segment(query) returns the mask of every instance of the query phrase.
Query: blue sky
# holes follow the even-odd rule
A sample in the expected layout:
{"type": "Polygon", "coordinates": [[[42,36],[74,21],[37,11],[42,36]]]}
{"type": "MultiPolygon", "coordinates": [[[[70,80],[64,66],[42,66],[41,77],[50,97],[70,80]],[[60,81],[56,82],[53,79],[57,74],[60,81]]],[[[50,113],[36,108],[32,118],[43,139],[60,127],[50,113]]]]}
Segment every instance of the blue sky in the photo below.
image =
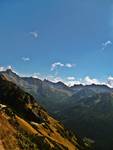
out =
{"type": "Polygon", "coordinates": [[[13,66],[13,68],[22,74],[39,74],[44,77],[48,76],[59,77],[63,79],[70,77],[74,77],[78,79],[84,78],[88,76],[96,79],[104,81],[108,77],[113,75],[113,68],[112,70],[113,62],[113,8],[113,0],[31,0],[1,0],[0,3],[0,65],[5,67],[9,65],[13,66]]]}

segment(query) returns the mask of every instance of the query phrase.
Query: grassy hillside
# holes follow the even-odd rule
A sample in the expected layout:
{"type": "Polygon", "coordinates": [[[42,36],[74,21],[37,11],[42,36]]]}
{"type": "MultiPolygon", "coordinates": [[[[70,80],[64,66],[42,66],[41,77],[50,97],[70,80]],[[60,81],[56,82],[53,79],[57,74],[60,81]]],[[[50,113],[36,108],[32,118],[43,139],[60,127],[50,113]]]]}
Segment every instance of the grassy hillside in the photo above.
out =
{"type": "Polygon", "coordinates": [[[2,144],[0,145],[5,149],[23,149],[28,150],[33,149],[40,150],[44,149],[45,150],[82,150],[86,149],[84,144],[82,140],[76,138],[74,134],[70,131],[64,128],[64,126],[56,120],[49,116],[45,109],[40,106],[35,100],[32,96],[22,90],[14,84],[10,82],[5,78],[0,78],[0,103],[2,108],[2,105],[6,105],[6,107],[0,109],[0,116],[1,118],[0,123],[2,124],[0,132],[0,139],[2,144]]]}

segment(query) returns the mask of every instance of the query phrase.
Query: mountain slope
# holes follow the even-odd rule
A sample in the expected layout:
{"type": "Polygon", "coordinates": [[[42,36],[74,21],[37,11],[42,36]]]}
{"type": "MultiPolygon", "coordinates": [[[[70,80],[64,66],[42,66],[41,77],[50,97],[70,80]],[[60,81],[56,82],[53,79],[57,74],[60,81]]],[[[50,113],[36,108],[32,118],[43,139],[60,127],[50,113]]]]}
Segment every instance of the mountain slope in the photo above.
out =
{"type": "Polygon", "coordinates": [[[62,106],[63,110],[58,113],[57,114],[57,118],[63,122],[65,126],[70,128],[71,129],[76,130],[77,133],[83,137],[86,136],[94,140],[95,142],[96,150],[112,150],[113,148],[112,140],[113,138],[113,94],[111,93],[103,93],[99,94],[95,94],[88,97],[89,96],[83,97],[81,99],[81,95],[73,95],[72,98],[69,98],[67,104],[65,102],[65,108],[63,107],[62,106]]]}
{"type": "Polygon", "coordinates": [[[50,150],[80,150],[85,149],[84,147],[84,143],[79,139],[77,139],[73,133],[64,128],[64,126],[50,116],[48,114],[34,99],[32,96],[20,89],[17,85],[10,82],[3,76],[1,76],[0,79],[0,122],[1,126],[0,135],[0,140],[2,148],[6,149],[36,149],[43,150],[41,149],[50,150]],[[11,142],[9,142],[9,136],[11,142]],[[8,137],[4,135],[6,135],[7,133],[8,137]]]}
{"type": "Polygon", "coordinates": [[[10,69],[8,69],[5,71],[0,72],[0,76],[4,76],[7,80],[12,82],[14,83],[27,92],[32,94],[36,99],[40,99],[39,100],[38,102],[41,104],[51,113],[58,110],[61,103],[64,104],[68,101],[68,97],[69,99],[71,98],[72,100],[73,94],[78,95],[78,99],[77,97],[78,100],[80,96],[84,97],[88,97],[92,95],[106,93],[112,93],[113,91],[113,89],[110,88],[105,85],[94,85],[96,84],[89,85],[83,86],[85,85],[75,85],[71,87],[66,86],[65,84],[61,82],[55,83],[51,82],[47,80],[42,81],[42,80],[36,78],[30,77],[21,77],[19,76],[10,69]],[[51,106],[52,104],[52,108],[51,106]]]}
{"type": "Polygon", "coordinates": [[[75,85],[71,87],[67,87],[62,83],[53,83],[49,81],[46,80],[42,81],[41,80],[27,77],[22,78],[17,75],[10,70],[6,70],[5,72],[1,72],[1,76],[2,76],[8,80],[13,82],[15,83],[26,91],[31,93],[36,98],[38,98],[40,104],[45,107],[50,114],[65,124],[65,126],[71,129],[76,132],[82,137],[86,136],[94,140],[96,144],[96,150],[104,150],[108,149],[109,150],[113,149],[112,138],[113,140],[113,130],[112,126],[113,122],[113,104],[113,93],[113,89],[108,87],[105,85],[85,85],[87,86],[79,85],[75,85]]]}
{"type": "Polygon", "coordinates": [[[4,76],[8,81],[10,81],[14,83],[27,92],[32,94],[36,99],[39,99],[39,103],[44,106],[47,110],[51,110],[51,112],[58,109],[55,108],[58,107],[60,102],[61,103],[64,102],[66,98],[72,96],[73,92],[71,89],[61,82],[55,83],[53,83],[47,80],[42,81],[42,80],[30,77],[20,77],[15,73],[11,71],[13,70],[7,69],[6,71],[0,72],[0,76],[4,76]],[[49,105],[50,103],[52,106],[52,107],[49,105]]]}

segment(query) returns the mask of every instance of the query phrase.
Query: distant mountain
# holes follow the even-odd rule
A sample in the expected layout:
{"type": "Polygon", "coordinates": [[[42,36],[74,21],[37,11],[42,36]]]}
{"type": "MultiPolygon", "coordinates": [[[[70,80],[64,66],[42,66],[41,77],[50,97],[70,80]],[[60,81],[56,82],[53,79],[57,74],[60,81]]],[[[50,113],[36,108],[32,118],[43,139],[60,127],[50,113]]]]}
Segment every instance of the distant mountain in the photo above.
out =
{"type": "Polygon", "coordinates": [[[87,86],[79,85],[75,85],[71,87],[66,86],[64,83],[60,82],[54,83],[47,80],[43,80],[43,81],[39,79],[31,77],[21,77],[19,76],[10,69],[5,70],[7,71],[0,72],[0,75],[4,76],[8,80],[16,84],[27,92],[31,93],[36,99],[39,99],[39,103],[43,105],[43,106],[49,110],[50,110],[50,113],[54,111],[57,111],[57,106],[59,109],[59,105],[62,103],[65,103],[67,100],[69,98],[75,94],[83,96],[90,96],[91,92],[92,94],[99,93],[111,93],[113,90],[105,85],[85,85],[87,86]],[[52,104],[52,109],[51,107],[52,104]]]}
{"type": "Polygon", "coordinates": [[[6,70],[6,71],[0,73],[0,76],[2,76],[8,80],[11,81],[16,84],[27,92],[31,93],[37,100],[38,98],[39,103],[47,109],[50,114],[64,123],[65,126],[71,129],[76,132],[83,137],[85,136],[90,138],[95,141],[96,145],[96,146],[95,150],[112,150],[113,148],[112,140],[113,138],[113,89],[105,85],[94,85],[96,84],[89,85],[83,86],[85,85],[75,85],[71,87],[66,86],[65,84],[61,82],[55,83],[45,80],[44,81],[30,77],[20,77],[16,74],[14,73],[10,70],[6,70]]]}
{"type": "Polygon", "coordinates": [[[48,114],[43,107],[41,107],[31,95],[25,92],[21,89],[15,84],[11,82],[8,81],[6,76],[1,75],[0,80],[0,149],[7,150],[12,150],[16,149],[21,150],[84,150],[89,149],[90,145],[88,146],[86,141],[83,142],[80,138],[78,138],[70,131],[64,128],[64,126],[58,121],[54,119],[49,115],[48,114]]]}
{"type": "Polygon", "coordinates": [[[59,103],[62,103],[68,97],[72,96],[73,92],[70,88],[63,83],[62,82],[54,83],[47,80],[42,81],[42,80],[30,77],[20,77],[15,73],[11,71],[13,70],[8,69],[8,70],[1,72],[0,73],[1,76],[4,76],[7,80],[12,82],[16,84],[21,88],[27,92],[31,93],[36,99],[39,99],[39,103],[41,104],[51,112],[57,109],[55,108],[58,107],[59,107],[59,103]]]}
{"type": "Polygon", "coordinates": [[[113,148],[113,105],[113,94],[111,93],[103,93],[99,94],[95,94],[90,96],[84,97],[79,96],[75,94],[70,98],[69,98],[67,103],[65,103],[65,107],[63,104],[62,109],[57,115],[56,115],[59,120],[62,120],[62,124],[63,122],[65,126],[70,128],[74,130],[82,136],[86,136],[89,137],[95,141],[96,150],[112,150],[113,148]]]}
{"type": "Polygon", "coordinates": [[[113,89],[108,87],[109,86],[103,85],[94,85],[96,84],[88,85],[83,85],[79,84],[81,85],[75,85],[70,88],[75,92],[75,93],[83,89],[86,89],[91,90],[96,93],[108,93],[113,92],[113,89]]]}

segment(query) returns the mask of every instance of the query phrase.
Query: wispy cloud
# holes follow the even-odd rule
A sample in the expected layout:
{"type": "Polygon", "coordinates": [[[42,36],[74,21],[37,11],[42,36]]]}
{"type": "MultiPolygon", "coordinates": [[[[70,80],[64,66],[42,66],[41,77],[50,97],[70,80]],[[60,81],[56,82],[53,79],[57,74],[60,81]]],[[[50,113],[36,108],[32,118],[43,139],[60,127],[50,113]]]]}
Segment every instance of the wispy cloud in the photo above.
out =
{"type": "Polygon", "coordinates": [[[30,31],[30,35],[34,38],[35,38],[35,39],[39,37],[39,33],[35,31],[31,32],[30,31]]]}
{"type": "Polygon", "coordinates": [[[106,49],[108,46],[112,45],[112,41],[109,40],[103,43],[102,44],[102,50],[106,49]]]}
{"type": "Polygon", "coordinates": [[[75,77],[71,76],[66,78],[68,79],[66,80],[73,81],[75,80],[75,77]]]}
{"type": "Polygon", "coordinates": [[[25,62],[30,61],[30,58],[28,57],[22,57],[22,60],[25,62]]]}
{"type": "Polygon", "coordinates": [[[59,67],[63,67],[70,68],[75,67],[75,64],[67,63],[65,64],[60,62],[56,62],[52,64],[51,67],[51,71],[53,71],[57,69],[59,67]]]}
{"type": "Polygon", "coordinates": [[[72,64],[68,63],[64,65],[66,66],[64,67],[70,68],[75,67],[75,64],[72,64]]]}
{"type": "Polygon", "coordinates": [[[53,71],[58,67],[64,67],[64,64],[60,62],[56,62],[52,64],[51,67],[51,71],[53,71]]]}

